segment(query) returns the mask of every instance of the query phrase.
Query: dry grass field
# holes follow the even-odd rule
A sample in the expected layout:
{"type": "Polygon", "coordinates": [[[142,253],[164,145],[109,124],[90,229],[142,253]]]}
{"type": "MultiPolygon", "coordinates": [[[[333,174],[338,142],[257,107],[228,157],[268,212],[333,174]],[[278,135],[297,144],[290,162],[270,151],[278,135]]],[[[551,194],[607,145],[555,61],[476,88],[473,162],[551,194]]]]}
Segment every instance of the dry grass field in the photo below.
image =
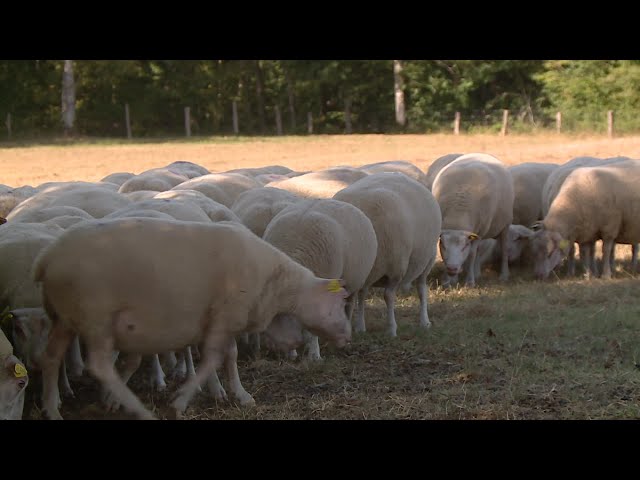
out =
{"type": "MultiPolygon", "coordinates": [[[[437,282],[442,268],[438,263],[430,277],[430,317],[434,326],[428,331],[419,330],[416,293],[402,294],[397,302],[398,338],[385,336],[385,310],[382,296],[376,291],[367,302],[367,333],[355,336],[350,346],[340,350],[322,345],[323,362],[288,361],[263,351],[257,360],[242,356],[238,366],[244,386],[258,402],[256,408],[242,409],[232,401],[217,403],[202,392],[195,398],[186,414],[189,419],[615,419],[640,418],[640,324],[639,279],[628,270],[629,246],[617,246],[617,268],[611,281],[564,278],[564,268],[549,282],[534,282],[529,272],[514,270],[509,284],[498,283],[496,272],[485,272],[478,288],[442,289],[437,282]]],[[[367,135],[264,138],[212,138],[160,143],[136,143],[105,141],[49,146],[13,145],[0,149],[0,183],[15,186],[65,180],[96,180],[117,171],[139,172],[178,160],[190,160],[215,171],[279,163],[297,170],[314,170],[336,165],[356,165],[392,159],[406,159],[425,169],[436,158],[446,153],[489,152],[510,165],[531,161],[562,163],[578,155],[605,157],[623,155],[640,159],[640,136],[618,138],[547,135],[522,136],[367,135]]],[[[99,388],[91,377],[70,380],[77,398],[65,399],[61,412],[66,419],[131,419],[125,412],[106,413],[99,400],[99,388]]],[[[170,380],[168,392],[151,392],[147,385],[147,364],[132,378],[131,387],[160,418],[170,418],[170,396],[178,384],[170,380]]],[[[25,418],[40,419],[38,379],[34,379],[25,408],[25,418]]]]}

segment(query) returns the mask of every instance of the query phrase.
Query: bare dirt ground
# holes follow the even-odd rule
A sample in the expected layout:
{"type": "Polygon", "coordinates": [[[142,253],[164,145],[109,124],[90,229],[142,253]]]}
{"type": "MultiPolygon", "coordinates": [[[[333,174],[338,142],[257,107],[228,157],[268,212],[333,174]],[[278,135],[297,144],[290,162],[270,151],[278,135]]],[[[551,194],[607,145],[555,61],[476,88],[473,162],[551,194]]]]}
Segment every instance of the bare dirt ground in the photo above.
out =
{"type": "MultiPolygon", "coordinates": [[[[240,377],[247,391],[254,396],[258,406],[243,410],[233,402],[216,402],[204,392],[195,397],[185,417],[191,419],[614,419],[640,417],[640,344],[638,279],[628,268],[630,247],[617,245],[618,264],[612,281],[565,278],[563,269],[550,282],[533,282],[530,273],[514,269],[509,284],[498,283],[496,271],[485,271],[479,287],[443,289],[437,284],[442,268],[438,263],[430,276],[429,313],[433,326],[428,332],[417,327],[418,305],[416,293],[402,294],[397,302],[398,338],[387,338],[385,304],[378,291],[367,301],[367,332],[356,336],[350,346],[340,351],[322,344],[323,362],[287,361],[265,352],[256,360],[243,355],[239,361],[240,377]]],[[[336,165],[359,165],[382,160],[405,159],[425,169],[435,158],[448,153],[489,152],[510,165],[530,161],[562,163],[577,155],[640,157],[640,136],[618,138],[545,135],[499,137],[495,135],[460,136],[444,135],[357,135],[250,139],[204,139],[164,143],[16,147],[0,149],[0,183],[15,186],[65,180],[96,181],[113,172],[126,171],[136,173],[177,160],[190,160],[215,171],[280,163],[296,170],[315,170],[336,165]]],[[[97,382],[88,375],[70,381],[77,398],[65,399],[60,413],[67,419],[130,419],[123,411],[105,413],[97,382]]],[[[147,386],[148,365],[144,364],[131,380],[131,388],[161,418],[171,418],[170,400],[180,382],[170,380],[167,392],[154,392],[147,386]]],[[[38,378],[34,376],[25,405],[25,419],[40,419],[38,378]]]]}
{"type": "Polygon", "coordinates": [[[449,153],[485,152],[495,155],[505,163],[511,165],[530,161],[562,163],[573,157],[584,155],[603,157],[622,155],[640,158],[640,135],[611,139],[601,136],[582,137],[559,135],[516,135],[504,137],[493,135],[454,136],[442,135],[365,135],[297,137],[269,137],[262,139],[210,138],[166,143],[112,144],[60,146],[43,146],[0,148],[0,184],[19,186],[26,184],[35,186],[43,182],[77,180],[96,181],[111,173],[120,171],[138,173],[147,169],[162,166],[177,160],[188,160],[200,164],[213,171],[222,171],[237,168],[280,164],[299,171],[320,169],[338,165],[361,165],[372,162],[401,159],[411,161],[423,169],[440,156],[449,153]]]}

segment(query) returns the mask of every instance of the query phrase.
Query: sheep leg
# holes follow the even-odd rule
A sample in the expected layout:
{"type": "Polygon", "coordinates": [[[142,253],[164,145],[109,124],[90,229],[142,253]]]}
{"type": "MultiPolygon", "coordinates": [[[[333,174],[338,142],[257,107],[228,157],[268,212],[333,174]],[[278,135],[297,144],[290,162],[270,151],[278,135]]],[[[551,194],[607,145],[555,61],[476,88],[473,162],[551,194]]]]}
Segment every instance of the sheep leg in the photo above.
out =
{"type": "Polygon", "coordinates": [[[249,334],[249,348],[251,355],[255,358],[257,358],[260,352],[261,346],[261,338],[259,332],[256,332],[249,334]]]}
{"type": "Polygon", "coordinates": [[[567,276],[575,276],[575,243],[571,243],[568,253],[568,265],[567,276]]]}
{"type": "MultiPolygon", "coordinates": [[[[140,420],[152,420],[156,418],[143,404],[137,396],[127,387],[125,382],[118,374],[111,360],[113,340],[101,340],[97,342],[87,342],[88,357],[88,369],[94,377],[99,380],[111,398],[124,407],[126,411],[135,414],[140,420]]],[[[141,356],[137,354],[128,354],[125,360],[125,368],[129,371],[135,364],[140,365],[141,356]]]]}
{"type": "MultiPolygon", "coordinates": [[[[500,234],[501,260],[501,272],[499,278],[500,281],[504,282],[508,281],[509,277],[508,252],[508,237],[509,229],[507,225],[500,234]]],[[[472,243],[478,243],[477,241],[472,243]]]]}
{"type": "Polygon", "coordinates": [[[303,337],[305,341],[305,347],[307,351],[307,359],[311,361],[318,361],[322,360],[320,353],[319,341],[317,336],[310,333],[306,330],[303,330],[303,337]]]}
{"type": "Polygon", "coordinates": [[[353,315],[357,301],[357,293],[353,293],[347,298],[346,313],[348,318],[350,323],[351,323],[353,315]]]}
{"type": "Polygon", "coordinates": [[[585,279],[589,279],[593,273],[593,266],[592,243],[584,243],[579,245],[580,258],[583,264],[584,274],[585,279]]]}
{"type": "Polygon", "coordinates": [[[60,398],[58,384],[59,371],[66,351],[73,338],[74,332],[66,328],[59,323],[55,323],[49,335],[49,341],[46,349],[42,357],[42,380],[43,384],[42,399],[43,412],[46,418],[54,420],[62,420],[59,409],[60,398]]]}
{"type": "Polygon", "coordinates": [[[67,375],[66,360],[65,356],[63,356],[61,365],[60,370],[60,383],[59,387],[62,391],[63,396],[70,397],[75,397],[74,393],[70,385],[69,380],[67,375]]]}
{"type": "Polygon", "coordinates": [[[159,356],[156,354],[152,355],[151,372],[150,383],[152,388],[161,391],[166,389],[167,385],[165,382],[165,374],[160,363],[159,356]]]}
{"type": "Polygon", "coordinates": [[[162,354],[162,362],[164,363],[168,373],[174,372],[173,371],[177,364],[177,361],[176,357],[175,352],[171,351],[166,353],[162,354]]]}
{"type": "Polygon", "coordinates": [[[471,243],[469,255],[471,268],[469,268],[466,277],[466,286],[471,287],[475,287],[475,278],[474,274],[475,274],[473,266],[475,264],[475,260],[477,255],[478,246],[478,242],[475,241],[471,243]]]}
{"type": "Polygon", "coordinates": [[[69,367],[69,373],[74,377],[79,377],[82,375],[84,368],[84,363],[82,357],[79,339],[80,338],[76,335],[73,340],[67,353],[67,364],[69,367]]]}
{"type": "Polygon", "coordinates": [[[431,328],[431,323],[428,316],[428,298],[427,275],[427,270],[425,270],[417,279],[416,283],[420,304],[419,321],[419,325],[424,328],[431,328]]]}
{"type": "Polygon", "coordinates": [[[635,242],[632,246],[631,272],[635,274],[637,272],[638,258],[638,250],[639,244],[635,242]]]}
{"type": "Polygon", "coordinates": [[[396,281],[392,286],[387,286],[384,291],[384,297],[387,308],[387,318],[388,332],[390,336],[395,337],[397,336],[397,323],[395,317],[395,309],[396,291],[398,284],[396,281]]]}
{"type": "Polygon", "coordinates": [[[364,286],[357,294],[357,306],[355,324],[354,330],[359,333],[361,332],[365,332],[366,328],[364,316],[365,306],[365,300],[368,293],[368,287],[364,286]]]}
{"type": "MultiPolygon", "coordinates": [[[[142,355],[135,353],[127,353],[124,358],[124,363],[122,372],[120,374],[120,378],[124,385],[126,385],[132,376],[138,369],[141,363],[142,355]]],[[[120,403],[114,395],[113,391],[107,389],[104,401],[106,410],[108,412],[116,412],[120,407],[120,403]]]]}
{"type": "MultiPolygon", "coordinates": [[[[221,332],[211,332],[205,339],[202,344],[202,355],[200,364],[195,376],[189,376],[187,380],[176,393],[176,395],[172,405],[176,412],[177,418],[183,414],[196,391],[197,387],[201,385],[211,374],[221,367],[224,359],[226,347],[229,341],[229,336],[221,332]]],[[[229,317],[228,321],[233,324],[233,319],[229,317]]],[[[241,323],[242,319],[237,323],[241,323]]]]}
{"type": "Polygon", "coordinates": [[[615,245],[614,239],[603,239],[602,249],[603,255],[603,269],[602,273],[601,278],[606,279],[610,279],[612,275],[611,274],[611,257],[613,249],[615,245]]]}
{"type": "Polygon", "coordinates": [[[172,374],[172,377],[177,380],[181,381],[185,379],[187,375],[187,369],[184,350],[176,352],[176,356],[177,362],[172,374]]]}
{"type": "Polygon", "coordinates": [[[246,391],[241,383],[238,370],[237,363],[238,351],[236,342],[234,338],[232,338],[229,345],[224,362],[226,371],[227,379],[229,383],[229,388],[231,392],[237,400],[240,405],[244,407],[250,407],[255,406],[255,401],[251,395],[246,391]]]}
{"type": "MultiPolygon", "coordinates": [[[[190,345],[189,347],[188,345],[184,350],[184,355],[186,363],[187,373],[188,376],[195,376],[196,372],[195,371],[192,354],[190,345]]],[[[197,390],[198,392],[202,392],[202,390],[200,386],[198,386],[197,390]]]]}
{"type": "Polygon", "coordinates": [[[611,251],[610,262],[610,266],[612,271],[615,271],[615,247],[616,245],[614,241],[613,246],[611,251]]]}
{"type": "Polygon", "coordinates": [[[213,398],[219,401],[228,401],[228,397],[226,392],[223,387],[220,381],[216,371],[214,370],[207,378],[207,388],[209,392],[213,398]]]}

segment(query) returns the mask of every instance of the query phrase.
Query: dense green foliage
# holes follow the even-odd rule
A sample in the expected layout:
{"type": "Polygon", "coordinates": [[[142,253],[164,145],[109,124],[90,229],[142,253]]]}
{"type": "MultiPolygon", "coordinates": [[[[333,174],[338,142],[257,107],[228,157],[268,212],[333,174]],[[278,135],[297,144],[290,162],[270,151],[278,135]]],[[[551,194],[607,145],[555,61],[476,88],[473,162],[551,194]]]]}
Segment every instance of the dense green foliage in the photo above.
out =
{"type": "MultiPolygon", "coordinates": [[[[402,129],[395,123],[393,62],[389,60],[123,60],[75,60],[74,65],[77,104],[75,129],[78,134],[97,136],[121,136],[125,134],[124,105],[129,104],[134,137],[184,134],[184,106],[190,106],[193,135],[219,135],[232,133],[232,100],[237,102],[240,134],[274,134],[276,130],[276,106],[280,109],[285,134],[307,133],[307,112],[313,112],[314,133],[345,133],[345,109],[349,109],[353,133],[410,131],[429,132],[450,129],[456,111],[462,112],[462,130],[499,129],[503,109],[511,110],[512,130],[554,127],[555,111],[562,110],[564,130],[605,130],[607,110],[615,110],[617,131],[640,130],[635,111],[640,101],[640,61],[622,60],[552,60],[403,60],[404,91],[408,124],[402,129]]],[[[36,135],[60,132],[62,60],[0,61],[0,119],[11,113],[13,135],[36,135]]]]}

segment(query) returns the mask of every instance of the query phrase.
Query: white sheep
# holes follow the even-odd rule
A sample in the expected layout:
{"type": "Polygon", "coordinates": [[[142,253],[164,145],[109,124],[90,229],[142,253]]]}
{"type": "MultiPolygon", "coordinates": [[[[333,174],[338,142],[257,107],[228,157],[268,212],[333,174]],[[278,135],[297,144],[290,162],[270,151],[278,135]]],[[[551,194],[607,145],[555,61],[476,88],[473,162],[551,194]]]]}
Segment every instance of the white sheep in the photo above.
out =
{"type": "Polygon", "coordinates": [[[360,169],[370,174],[389,172],[398,172],[403,173],[409,177],[428,187],[427,177],[422,170],[410,162],[399,160],[387,161],[368,164],[358,167],[360,169]]]}
{"type": "Polygon", "coordinates": [[[141,210],[150,210],[165,213],[177,220],[209,223],[210,219],[204,211],[196,204],[190,201],[174,199],[159,199],[153,198],[151,199],[135,202],[104,217],[106,219],[113,219],[122,217],[125,213],[131,215],[131,212],[137,212],[141,210]]]}
{"type": "Polygon", "coordinates": [[[100,182],[115,184],[120,186],[124,183],[131,178],[135,177],[135,174],[128,172],[116,172],[118,173],[113,173],[101,179],[100,182]]]}
{"type": "Polygon", "coordinates": [[[0,218],[6,218],[13,209],[19,204],[28,198],[32,196],[37,192],[35,188],[30,186],[25,186],[17,188],[13,188],[2,185],[0,189],[0,218]]]}
{"type": "Polygon", "coordinates": [[[98,218],[107,214],[130,203],[130,200],[105,186],[106,184],[94,184],[86,182],[72,182],[56,185],[51,185],[43,189],[33,196],[23,201],[7,216],[7,220],[18,221],[23,215],[32,214],[30,212],[56,206],[70,206],[78,208],[88,213],[93,217],[98,218]]]}
{"type": "Polygon", "coordinates": [[[241,221],[229,208],[224,205],[214,201],[197,190],[184,190],[171,190],[159,193],[153,198],[160,199],[172,199],[191,202],[203,210],[210,220],[215,222],[224,221],[241,221]]]}
{"type": "Polygon", "coordinates": [[[222,364],[235,336],[247,331],[264,331],[277,314],[294,314],[309,332],[327,337],[341,347],[350,340],[350,326],[344,310],[346,293],[338,279],[321,279],[239,224],[232,222],[207,223],[168,221],[152,219],[125,219],[119,220],[85,222],[67,231],[38,257],[34,266],[34,279],[42,284],[44,302],[53,326],[43,365],[43,408],[49,418],[60,419],[57,402],[57,373],[63,354],[76,331],[88,349],[88,369],[125,408],[140,418],[151,419],[152,415],[115,372],[112,361],[114,349],[134,355],[159,353],[197,344],[202,355],[197,372],[179,390],[172,404],[178,416],[184,412],[197,387],[222,364]]]}
{"type": "Polygon", "coordinates": [[[0,420],[22,420],[25,393],[29,380],[27,370],[24,365],[13,353],[13,348],[2,330],[0,330],[0,420]]]}
{"type": "Polygon", "coordinates": [[[269,188],[276,188],[288,191],[301,197],[314,198],[331,198],[339,191],[347,187],[357,181],[369,175],[367,172],[356,168],[348,167],[336,167],[305,174],[285,180],[280,180],[269,183],[264,187],[269,188]]]}
{"type": "MultiPolygon", "coordinates": [[[[316,276],[324,278],[342,278],[345,283],[345,290],[349,293],[348,304],[348,315],[350,319],[357,300],[357,293],[363,288],[376,259],[377,247],[376,233],[370,220],[362,211],[349,203],[330,199],[311,199],[297,202],[279,212],[268,225],[262,238],[285,253],[295,261],[312,271],[316,276]]],[[[321,359],[317,337],[313,336],[308,340],[309,358],[315,360],[321,359]]]]}
{"type": "Polygon", "coordinates": [[[252,178],[236,173],[218,173],[206,175],[192,179],[174,187],[174,191],[183,189],[199,191],[211,199],[230,208],[239,195],[248,190],[263,187],[260,183],[252,178]]]}
{"type": "Polygon", "coordinates": [[[186,176],[175,173],[165,168],[158,168],[145,171],[129,179],[122,184],[119,189],[119,193],[128,193],[143,190],[148,190],[161,192],[166,191],[188,180],[186,176]]]}
{"type": "Polygon", "coordinates": [[[209,170],[202,166],[192,162],[188,161],[175,161],[165,167],[163,167],[172,172],[186,177],[190,179],[205,175],[211,173],[209,170]]]}
{"type": "Polygon", "coordinates": [[[507,167],[513,179],[514,195],[513,220],[513,224],[528,226],[543,218],[544,214],[542,206],[542,191],[545,183],[550,174],[560,166],[558,164],[546,163],[527,162],[513,166],[507,167]]]}
{"type": "Polygon", "coordinates": [[[401,173],[381,173],[365,177],[337,193],[334,199],[350,203],[361,210],[370,219],[376,233],[377,245],[376,259],[363,288],[358,293],[358,312],[354,329],[359,332],[365,331],[364,310],[364,300],[370,287],[383,287],[387,309],[388,331],[391,336],[397,336],[397,325],[394,313],[396,294],[399,287],[415,281],[420,300],[419,326],[427,328],[431,325],[427,312],[428,294],[426,279],[436,259],[438,238],[441,228],[441,213],[435,198],[425,186],[401,173]]]}
{"type": "MultiPolygon", "coordinates": [[[[637,186],[640,179],[640,161],[627,159],[599,166],[576,168],[568,175],[554,199],[544,220],[536,225],[541,229],[533,236],[532,245],[536,259],[535,272],[539,279],[547,278],[549,274],[569,252],[569,247],[575,242],[590,248],[598,239],[602,239],[602,259],[603,265],[602,278],[611,278],[611,257],[615,243],[636,244],[640,239],[640,197],[637,193],[637,186]]],[[[586,251],[587,258],[592,257],[592,252],[586,251]]]]}
{"type": "Polygon", "coordinates": [[[436,177],[440,171],[446,166],[464,154],[458,153],[452,153],[440,157],[433,162],[428,168],[426,174],[426,185],[429,190],[432,190],[433,183],[436,177]]]}
{"type": "Polygon", "coordinates": [[[295,172],[289,168],[284,166],[278,165],[271,165],[267,166],[254,168],[243,168],[230,170],[224,173],[236,173],[255,178],[261,175],[269,175],[269,174],[286,176],[287,175],[295,172]]]}
{"type": "MultiPolygon", "coordinates": [[[[11,327],[16,332],[15,328],[19,327],[14,337],[16,352],[30,370],[40,370],[40,357],[45,347],[49,329],[49,321],[42,309],[41,288],[32,280],[32,267],[34,260],[43,249],[53,243],[64,230],[56,226],[34,223],[17,223],[9,222],[0,228],[0,309],[9,307],[13,321],[11,327]]],[[[64,365],[61,380],[64,394],[73,396],[73,392],[69,384],[64,365]]],[[[74,358],[73,372],[82,368],[82,359],[74,358]]]]}
{"type": "MultiPolygon", "coordinates": [[[[580,168],[615,164],[629,160],[629,157],[613,157],[602,159],[595,157],[584,156],[574,158],[561,165],[551,173],[545,182],[542,192],[542,209],[543,217],[546,216],[552,203],[559,192],[566,178],[575,170],[580,168]]],[[[587,270],[587,275],[596,274],[595,249],[595,241],[591,241],[580,245],[581,251],[581,258],[587,270]]],[[[575,275],[575,246],[573,242],[569,245],[568,258],[568,275],[571,276],[575,275]]]]}
{"type": "Polygon", "coordinates": [[[232,206],[231,209],[237,216],[242,223],[257,236],[262,237],[267,226],[276,215],[281,211],[296,202],[301,201],[301,198],[290,192],[276,188],[257,188],[245,192],[238,197],[232,206]]]}
{"type": "MultiPolygon", "coordinates": [[[[442,214],[442,231],[440,237],[440,251],[448,275],[454,276],[460,273],[467,258],[470,257],[469,265],[474,265],[479,239],[500,237],[502,253],[500,279],[505,282],[509,277],[507,247],[509,226],[512,222],[514,195],[512,178],[504,164],[492,155],[477,153],[470,153],[459,157],[441,170],[435,178],[432,189],[434,196],[439,203],[442,214]]],[[[469,268],[466,277],[466,285],[471,286],[475,285],[475,268],[469,268]]]]}

